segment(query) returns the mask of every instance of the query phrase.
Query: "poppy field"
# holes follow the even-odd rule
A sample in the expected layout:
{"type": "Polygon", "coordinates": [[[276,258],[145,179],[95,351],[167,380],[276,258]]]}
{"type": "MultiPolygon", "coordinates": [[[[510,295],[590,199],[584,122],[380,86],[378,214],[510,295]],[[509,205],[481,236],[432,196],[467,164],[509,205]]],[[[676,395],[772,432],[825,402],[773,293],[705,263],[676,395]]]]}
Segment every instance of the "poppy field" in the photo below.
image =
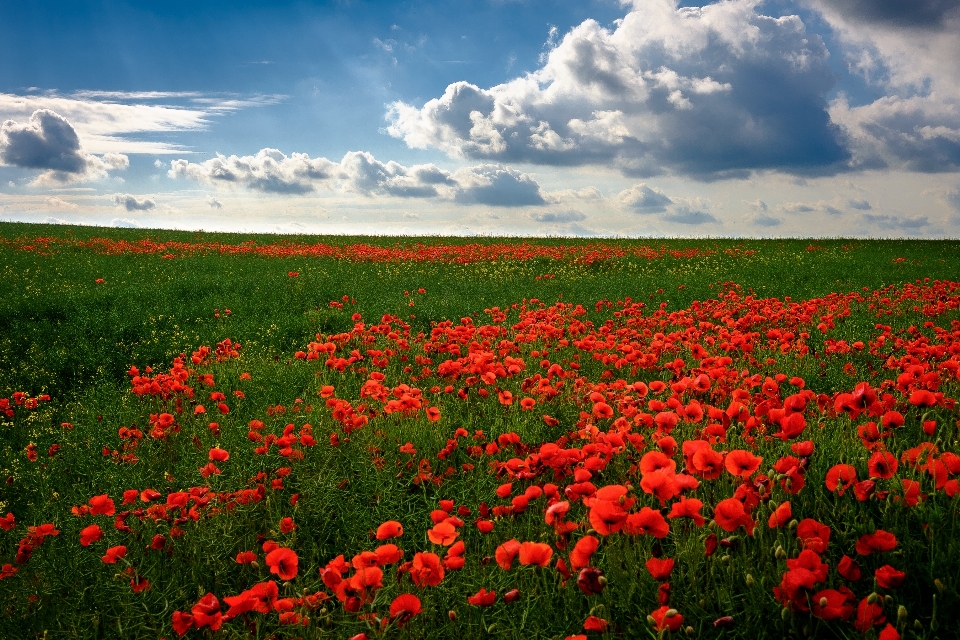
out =
{"type": "Polygon", "coordinates": [[[960,633],[960,407],[960,242],[819,240],[627,240],[286,237],[0,224],[0,638],[881,638],[956,638],[960,633]]]}

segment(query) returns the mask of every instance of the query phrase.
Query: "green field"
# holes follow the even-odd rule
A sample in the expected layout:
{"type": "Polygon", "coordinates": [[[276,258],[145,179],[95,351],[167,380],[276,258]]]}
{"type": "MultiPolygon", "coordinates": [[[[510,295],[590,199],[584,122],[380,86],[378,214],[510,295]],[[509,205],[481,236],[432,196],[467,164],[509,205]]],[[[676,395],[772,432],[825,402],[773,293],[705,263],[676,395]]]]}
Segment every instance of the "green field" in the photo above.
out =
{"type": "Polygon", "coordinates": [[[9,417],[0,416],[0,516],[14,514],[0,535],[0,637],[167,638],[178,637],[268,638],[429,637],[656,637],[666,634],[707,638],[859,637],[952,638],[960,622],[960,535],[957,492],[960,371],[960,242],[853,240],[616,240],[263,236],[0,224],[0,398],[9,398],[9,417]],[[278,592],[224,621],[197,604],[213,593],[226,616],[233,596],[273,580],[278,592]],[[704,526],[687,517],[666,517],[668,534],[635,529],[637,521],[698,500],[704,526]],[[464,542],[462,569],[452,560],[437,584],[419,566],[447,555],[455,540],[464,542]],[[878,529],[896,534],[896,547],[863,555],[863,538],[878,529]],[[764,459],[741,478],[723,467],[736,450],[764,459]],[[268,559],[272,540],[299,558],[294,577],[268,559]],[[600,543],[584,567],[570,567],[574,545],[592,536],[600,543]],[[837,465],[851,465],[861,485],[827,487],[837,465]],[[652,556],[676,560],[670,575],[656,580],[645,564],[652,556]],[[422,609],[413,616],[390,609],[400,594],[416,595],[422,609]],[[508,540],[529,544],[507,570],[500,565],[508,540]],[[739,524],[713,511],[731,498],[744,506],[739,524]],[[404,552],[400,559],[358,556],[392,542],[404,552]],[[387,520],[403,524],[402,537],[378,540],[374,533],[387,520]],[[860,580],[837,570],[844,555],[860,565],[860,580]],[[482,588],[497,593],[489,607],[467,603],[482,588]],[[767,520],[787,501],[792,512],[778,527],[767,520]],[[127,555],[106,565],[105,549],[123,545],[127,555]],[[81,530],[100,526],[100,538],[81,546],[81,530]],[[809,537],[812,521],[829,529],[829,539],[809,537]],[[583,629],[591,615],[606,622],[605,632],[583,629]],[[60,533],[43,537],[27,530],[46,523],[60,533]],[[104,494],[115,504],[115,514],[96,506],[104,494]],[[256,554],[253,565],[236,561],[244,550],[256,554]],[[646,468],[665,457],[674,470],[646,468]]]}

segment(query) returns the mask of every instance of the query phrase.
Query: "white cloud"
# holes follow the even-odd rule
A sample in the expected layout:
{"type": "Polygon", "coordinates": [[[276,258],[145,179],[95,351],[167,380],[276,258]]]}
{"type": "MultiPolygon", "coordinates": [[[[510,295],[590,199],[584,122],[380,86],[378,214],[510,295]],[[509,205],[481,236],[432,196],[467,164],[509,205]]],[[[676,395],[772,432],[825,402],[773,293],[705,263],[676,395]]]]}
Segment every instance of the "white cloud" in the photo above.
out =
{"type": "Polygon", "coordinates": [[[49,216],[44,218],[42,222],[45,224],[53,224],[62,225],[69,224],[69,222],[63,219],[52,216],[49,216]]]}
{"type": "Polygon", "coordinates": [[[828,118],[825,95],[833,86],[833,75],[825,63],[829,55],[820,37],[808,32],[798,16],[773,17],[759,14],[757,0],[729,0],[701,7],[678,8],[673,0],[643,0],[610,31],[591,19],[571,29],[545,56],[539,70],[487,89],[463,81],[450,84],[442,95],[418,107],[398,100],[388,107],[388,132],[414,148],[438,148],[451,156],[560,165],[615,163],[626,175],[654,175],[666,171],[711,179],[768,167],[801,173],[840,167],[847,157],[828,118]]]}
{"type": "Polygon", "coordinates": [[[140,224],[135,219],[121,218],[115,218],[110,221],[110,226],[118,228],[140,228],[140,224]]]}
{"type": "MultiPolygon", "coordinates": [[[[530,175],[500,164],[484,164],[459,169],[454,174],[430,164],[405,166],[393,161],[382,162],[369,153],[360,151],[348,152],[339,163],[321,157],[312,159],[308,154],[294,153],[288,156],[275,149],[263,149],[254,156],[228,156],[221,155],[197,164],[182,158],[172,161],[168,176],[193,180],[204,184],[227,188],[243,187],[267,193],[292,194],[307,194],[323,188],[355,193],[365,196],[380,196],[406,198],[435,198],[459,203],[498,206],[544,205],[546,201],[537,181],[530,175]]],[[[584,197],[592,197],[595,193],[589,188],[582,191],[584,197]]]]}
{"type": "Polygon", "coordinates": [[[245,97],[204,94],[197,92],[147,92],[79,91],[65,95],[49,92],[43,95],[20,95],[0,93],[0,120],[11,119],[21,121],[30,117],[37,110],[52,110],[68,120],[82,140],[86,152],[96,154],[126,154],[139,153],[160,154],[183,153],[185,149],[175,144],[147,139],[138,139],[137,134],[204,130],[211,124],[211,118],[241,109],[275,104],[284,97],[271,95],[245,97]]]}
{"type": "Polygon", "coordinates": [[[864,214],[861,217],[867,222],[885,230],[906,231],[916,231],[924,227],[929,226],[930,222],[927,216],[911,217],[898,216],[894,215],[864,214]]]}
{"type": "Polygon", "coordinates": [[[44,202],[50,207],[62,210],[74,210],[79,209],[79,205],[64,200],[55,196],[52,196],[45,198],[44,202]]]}
{"type": "Polygon", "coordinates": [[[156,208],[156,202],[150,198],[139,199],[132,195],[128,194],[115,194],[113,198],[114,203],[125,208],[128,211],[146,211],[156,208]]]}
{"type": "Polygon", "coordinates": [[[541,223],[562,223],[579,222],[584,220],[588,217],[580,211],[572,210],[564,211],[545,211],[533,213],[530,217],[534,220],[541,223]]]}
{"type": "Polygon", "coordinates": [[[664,212],[673,200],[659,189],[649,187],[644,183],[640,183],[620,192],[616,198],[622,207],[630,211],[643,214],[664,212]]]}
{"type": "Polygon", "coordinates": [[[125,170],[129,165],[129,160],[124,154],[108,153],[98,156],[86,152],[74,127],[64,116],[47,109],[38,109],[32,113],[25,123],[7,119],[0,127],[0,164],[44,171],[33,180],[34,185],[52,185],[84,180],[104,178],[111,170],[125,170]]]}
{"type": "Polygon", "coordinates": [[[208,197],[206,200],[206,204],[211,208],[221,210],[223,206],[222,202],[218,199],[214,197],[208,197]]]}

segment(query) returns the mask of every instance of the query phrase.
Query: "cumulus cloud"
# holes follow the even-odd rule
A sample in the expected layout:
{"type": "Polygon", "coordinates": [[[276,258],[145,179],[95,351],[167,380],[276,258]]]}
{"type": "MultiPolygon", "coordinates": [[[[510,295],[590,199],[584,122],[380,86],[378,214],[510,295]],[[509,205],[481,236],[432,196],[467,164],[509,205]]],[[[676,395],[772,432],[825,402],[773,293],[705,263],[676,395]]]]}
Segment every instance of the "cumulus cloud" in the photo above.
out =
{"type": "Polygon", "coordinates": [[[642,214],[653,213],[662,213],[674,201],[659,189],[649,187],[644,183],[640,183],[620,192],[616,197],[621,206],[633,212],[642,214]]]}
{"type": "Polygon", "coordinates": [[[839,95],[830,106],[831,119],[843,129],[851,147],[854,167],[885,167],[924,172],[955,171],[960,168],[960,99],[956,91],[960,77],[960,3],[956,0],[912,0],[908,3],[888,0],[801,0],[819,13],[841,41],[849,70],[886,94],[872,102],[851,106],[846,95],[839,95]]]}
{"type": "Polygon", "coordinates": [[[52,216],[48,216],[43,219],[43,224],[52,224],[61,225],[70,224],[66,220],[52,216]]]}
{"type": "Polygon", "coordinates": [[[801,214],[817,212],[822,212],[834,216],[839,216],[842,212],[838,207],[839,202],[829,202],[822,200],[815,202],[797,202],[785,203],[776,205],[776,210],[792,214],[801,214]]]}
{"type": "Polygon", "coordinates": [[[873,214],[862,214],[862,218],[867,222],[875,225],[880,228],[888,230],[907,231],[915,231],[929,225],[929,220],[927,216],[911,218],[901,216],[873,214]]]}
{"type": "Polygon", "coordinates": [[[146,211],[156,208],[156,202],[149,198],[139,199],[132,195],[128,194],[115,194],[113,199],[116,205],[124,207],[128,211],[146,211]]]}
{"type": "Polygon", "coordinates": [[[849,200],[848,204],[851,208],[863,211],[870,210],[874,207],[865,199],[860,199],[858,200],[849,200]]]}
{"type": "Polygon", "coordinates": [[[584,220],[588,217],[580,211],[572,210],[564,211],[545,211],[533,213],[530,217],[534,220],[541,223],[564,223],[579,222],[584,220]]]}
{"type": "Polygon", "coordinates": [[[178,145],[145,137],[141,134],[199,131],[208,128],[213,118],[247,108],[277,104],[284,96],[274,95],[245,96],[191,92],[151,92],[79,91],[64,95],[49,91],[39,95],[20,95],[0,93],[0,120],[25,121],[37,110],[52,110],[69,121],[82,141],[86,152],[96,154],[126,154],[135,153],[168,154],[182,152],[183,148],[178,145]]]}
{"type": "Polygon", "coordinates": [[[140,224],[134,219],[122,218],[115,218],[110,221],[110,226],[118,228],[140,228],[140,224]]]}
{"type": "Polygon", "coordinates": [[[209,197],[206,199],[206,203],[210,208],[221,210],[223,206],[222,202],[218,199],[214,197],[209,197]]]}
{"type": "MultiPolygon", "coordinates": [[[[222,155],[197,163],[184,159],[173,160],[167,176],[174,179],[189,179],[208,185],[230,188],[242,187],[267,193],[292,194],[306,194],[323,188],[355,193],[366,196],[380,196],[406,198],[433,198],[461,203],[495,206],[517,206],[542,205],[547,202],[538,182],[530,175],[500,164],[484,164],[458,169],[455,174],[431,164],[405,166],[394,161],[381,162],[368,152],[358,151],[348,152],[339,163],[322,157],[312,158],[306,153],[293,153],[289,156],[275,149],[263,149],[253,156],[222,155]]],[[[588,188],[575,193],[585,198],[594,197],[594,189],[588,188]]]]}
{"type": "Polygon", "coordinates": [[[694,225],[713,224],[720,223],[718,219],[708,212],[704,210],[692,208],[686,205],[680,205],[670,213],[663,216],[661,220],[688,225],[694,225]]]}
{"type": "Polygon", "coordinates": [[[678,8],[673,0],[643,0],[610,30],[590,19],[573,28],[545,56],[542,66],[532,73],[487,89],[462,81],[449,85],[441,96],[418,106],[396,101],[387,110],[388,132],[414,148],[437,148],[452,156],[500,161],[566,165],[613,162],[627,175],[648,176],[667,171],[704,178],[717,178],[770,168],[800,173],[840,166],[847,156],[827,112],[826,94],[833,86],[833,75],[826,63],[829,54],[819,36],[808,32],[798,16],[771,17],[758,13],[756,0],[730,0],[701,7],[678,8]]]}
{"type": "Polygon", "coordinates": [[[529,175],[514,169],[497,164],[484,164],[459,170],[454,174],[458,186],[454,198],[455,202],[465,204],[481,204],[493,206],[515,206],[544,205],[545,201],[538,183],[529,175]]]}
{"type": "Polygon", "coordinates": [[[46,197],[44,201],[47,206],[54,208],[63,210],[64,209],[72,210],[79,209],[79,205],[64,200],[56,196],[46,197]]]}
{"type": "Polygon", "coordinates": [[[129,161],[125,154],[109,153],[99,156],[86,153],[82,147],[80,138],[71,123],[58,113],[47,109],[38,109],[32,113],[26,123],[7,119],[0,127],[0,164],[28,169],[44,170],[35,180],[35,184],[57,184],[105,177],[108,171],[128,169],[129,161]]]}

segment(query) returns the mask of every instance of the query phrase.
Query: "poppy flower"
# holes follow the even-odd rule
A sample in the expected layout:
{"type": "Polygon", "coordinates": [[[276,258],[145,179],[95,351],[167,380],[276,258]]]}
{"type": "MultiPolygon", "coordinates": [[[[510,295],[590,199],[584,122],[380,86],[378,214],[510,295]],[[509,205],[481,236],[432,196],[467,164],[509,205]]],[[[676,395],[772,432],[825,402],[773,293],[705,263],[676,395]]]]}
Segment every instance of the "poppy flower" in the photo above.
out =
{"type": "Polygon", "coordinates": [[[115,564],[117,560],[125,557],[127,549],[124,545],[119,545],[107,549],[104,556],[102,557],[102,561],[106,564],[115,564]]]}
{"type": "Polygon", "coordinates": [[[889,551],[893,549],[897,546],[897,540],[895,535],[886,531],[878,528],[874,533],[864,535],[859,538],[855,546],[856,552],[860,555],[869,555],[873,553],[877,553],[889,551]]]}
{"type": "Polygon", "coordinates": [[[861,577],[861,571],[859,566],[856,561],[846,555],[844,555],[838,564],[837,569],[838,573],[845,579],[849,581],[858,581],[861,577]]]}
{"type": "Polygon", "coordinates": [[[418,614],[422,613],[421,603],[420,599],[411,594],[401,594],[392,601],[389,609],[391,618],[397,621],[398,626],[401,626],[418,614]]]}
{"type": "Polygon", "coordinates": [[[609,535],[617,532],[623,527],[627,517],[627,513],[622,506],[616,503],[605,500],[597,500],[592,505],[588,514],[588,517],[592,527],[601,535],[609,535]]]}
{"type": "Polygon", "coordinates": [[[869,459],[868,464],[869,474],[871,478],[888,479],[894,476],[898,467],[898,463],[896,457],[888,451],[877,451],[869,459]]]}
{"type": "Polygon", "coordinates": [[[756,524],[746,511],[742,502],[734,498],[731,498],[720,501],[714,508],[714,519],[721,528],[729,532],[733,532],[742,525],[746,528],[748,534],[752,535],[756,524]]]}
{"type": "Polygon", "coordinates": [[[586,595],[593,595],[601,593],[607,584],[606,579],[603,574],[599,569],[592,567],[584,567],[579,571],[577,582],[578,587],[586,595]]]}
{"type": "Polygon", "coordinates": [[[110,498],[108,494],[102,494],[90,498],[89,502],[91,515],[100,515],[113,516],[116,512],[115,502],[110,498]]]}
{"type": "Polygon", "coordinates": [[[296,577],[298,570],[298,555],[291,549],[283,547],[279,547],[269,552],[265,559],[265,563],[269,568],[271,573],[278,575],[279,578],[286,581],[292,580],[296,577]]]}
{"type": "Polygon", "coordinates": [[[590,559],[599,545],[599,541],[596,537],[588,535],[578,540],[570,554],[571,566],[575,569],[579,569],[590,565],[590,559]]]}
{"type": "Polygon", "coordinates": [[[865,633],[875,626],[883,624],[886,620],[882,606],[876,602],[871,603],[869,597],[864,597],[857,606],[855,622],[853,627],[862,633],[865,633]]]}
{"type": "Polygon", "coordinates": [[[281,519],[280,524],[280,531],[285,534],[293,531],[296,529],[296,525],[292,518],[288,516],[281,519]]]}
{"type": "Polygon", "coordinates": [[[723,455],[709,447],[705,447],[695,452],[691,459],[691,463],[696,474],[707,480],[719,478],[723,469],[724,459],[723,455]]]}
{"type": "Polygon", "coordinates": [[[824,620],[848,620],[854,612],[856,598],[853,592],[847,587],[841,587],[837,589],[827,589],[817,592],[811,597],[813,615],[824,620]]]}
{"type": "Polygon", "coordinates": [[[679,614],[676,610],[665,605],[652,612],[647,618],[658,632],[666,631],[675,632],[679,630],[683,623],[683,616],[679,614]]]}
{"type": "Polygon", "coordinates": [[[494,522],[489,520],[482,519],[478,519],[475,524],[476,524],[477,528],[482,534],[486,534],[491,532],[494,528],[494,522]]]}
{"type": "Polygon", "coordinates": [[[510,570],[512,562],[516,558],[520,551],[521,543],[515,539],[511,539],[498,546],[495,552],[495,557],[496,561],[501,568],[505,570],[510,570]]]}
{"type": "Polygon", "coordinates": [[[642,476],[640,484],[644,492],[655,496],[660,500],[662,504],[680,494],[681,489],[676,483],[675,478],[680,477],[675,475],[673,471],[668,469],[657,469],[642,476]]]}
{"type": "Polygon", "coordinates": [[[467,597],[467,602],[472,605],[476,606],[485,607],[493,605],[496,599],[496,591],[488,591],[482,586],[476,594],[467,597]]]}
{"type": "Polygon", "coordinates": [[[604,619],[591,615],[585,621],[583,626],[584,630],[601,633],[606,631],[609,623],[604,619]]]}
{"type": "Polygon", "coordinates": [[[759,467],[762,462],[763,458],[755,455],[745,450],[734,450],[729,452],[724,460],[724,465],[727,471],[733,476],[746,478],[753,474],[759,467]]]}
{"type": "Polygon", "coordinates": [[[229,452],[225,450],[218,447],[214,447],[209,450],[209,460],[212,462],[221,462],[229,460],[229,452]]]}
{"type": "Polygon", "coordinates": [[[896,569],[889,565],[883,565],[875,571],[875,577],[877,581],[877,585],[881,588],[886,589],[894,589],[900,587],[905,580],[906,574],[896,569]]]}
{"type": "Polygon", "coordinates": [[[671,558],[660,559],[660,558],[651,557],[645,563],[647,570],[654,579],[661,582],[669,579],[669,577],[674,567],[675,561],[671,558]]]}
{"type": "Polygon", "coordinates": [[[446,521],[437,524],[432,528],[427,530],[427,534],[430,541],[434,544],[448,546],[452,544],[459,534],[454,526],[446,521]]]}
{"type": "Polygon", "coordinates": [[[437,586],[443,580],[445,573],[443,566],[440,559],[436,554],[424,552],[420,552],[415,554],[410,571],[411,578],[416,585],[420,587],[427,586],[437,586]]]}
{"type": "Polygon", "coordinates": [[[192,619],[193,624],[196,628],[209,627],[211,631],[218,631],[222,625],[223,618],[219,601],[213,593],[206,593],[191,609],[192,619]]]}
{"type": "Polygon", "coordinates": [[[256,553],[252,551],[242,551],[237,554],[236,558],[236,562],[242,565],[249,564],[257,559],[256,553]]]}
{"type": "Polygon", "coordinates": [[[376,560],[378,566],[382,566],[397,563],[403,558],[403,551],[399,549],[396,545],[388,543],[380,546],[374,551],[377,561],[376,560]]]}
{"type": "Polygon", "coordinates": [[[403,527],[400,522],[393,520],[388,520],[380,525],[377,529],[376,534],[376,540],[384,540],[399,537],[403,535],[403,527]]]}
{"type": "Polygon", "coordinates": [[[830,527],[824,525],[813,519],[808,518],[801,521],[797,528],[797,536],[804,548],[819,554],[825,553],[829,540],[831,531],[830,527]]]}
{"type": "Polygon", "coordinates": [[[80,535],[80,544],[85,547],[89,546],[94,542],[100,540],[103,534],[102,530],[98,525],[94,524],[95,525],[90,525],[81,530],[80,535]]]}
{"type": "Polygon", "coordinates": [[[768,528],[783,528],[792,518],[792,510],[790,501],[786,501],[777,506],[777,508],[771,513],[768,523],[768,528]]]}
{"type": "Polygon", "coordinates": [[[700,513],[703,504],[700,500],[693,498],[686,498],[681,496],[679,501],[675,502],[671,505],[671,510],[667,517],[671,519],[684,517],[692,519],[695,525],[699,527],[705,525],[705,519],[700,513]]]}
{"type": "Polygon", "coordinates": [[[829,469],[826,475],[825,484],[828,490],[842,496],[846,489],[848,489],[857,481],[856,470],[852,465],[846,464],[837,464],[829,469]]]}
{"type": "Polygon", "coordinates": [[[625,533],[632,535],[638,535],[647,534],[659,539],[664,538],[669,532],[669,525],[666,521],[661,513],[648,507],[643,507],[638,513],[630,514],[627,518],[624,529],[625,533]]]}
{"type": "Polygon", "coordinates": [[[185,635],[193,625],[193,618],[192,614],[176,611],[172,615],[172,626],[175,632],[181,637],[185,635]]]}
{"type": "Polygon", "coordinates": [[[548,543],[524,542],[520,544],[519,555],[519,560],[520,564],[525,566],[533,564],[543,567],[548,565],[553,554],[553,550],[548,543]]]}

